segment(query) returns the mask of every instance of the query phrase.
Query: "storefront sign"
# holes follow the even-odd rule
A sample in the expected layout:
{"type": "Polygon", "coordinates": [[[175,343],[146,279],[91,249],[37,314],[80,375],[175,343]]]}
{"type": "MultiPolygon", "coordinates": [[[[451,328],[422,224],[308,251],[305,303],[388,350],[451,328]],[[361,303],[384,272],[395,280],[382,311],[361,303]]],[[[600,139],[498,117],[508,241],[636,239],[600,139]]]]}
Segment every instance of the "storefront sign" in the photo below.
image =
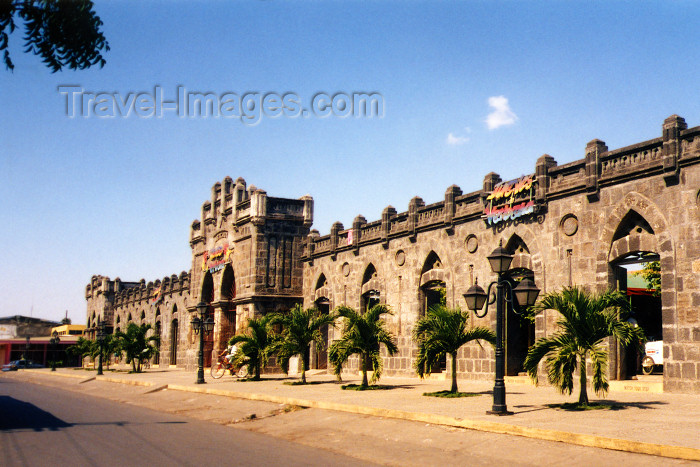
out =
{"type": "Polygon", "coordinates": [[[230,256],[233,251],[227,243],[223,245],[215,248],[204,253],[202,264],[202,271],[209,271],[211,274],[224,268],[225,264],[230,261],[230,256]]]}
{"type": "Polygon", "coordinates": [[[152,304],[158,303],[163,297],[161,293],[162,291],[162,286],[159,286],[153,290],[151,301],[152,304]]]}
{"type": "Polygon", "coordinates": [[[484,217],[487,224],[492,226],[502,222],[533,214],[537,207],[533,198],[537,181],[533,175],[528,175],[515,180],[500,183],[495,186],[492,193],[486,199],[487,205],[484,211],[484,217]]]}

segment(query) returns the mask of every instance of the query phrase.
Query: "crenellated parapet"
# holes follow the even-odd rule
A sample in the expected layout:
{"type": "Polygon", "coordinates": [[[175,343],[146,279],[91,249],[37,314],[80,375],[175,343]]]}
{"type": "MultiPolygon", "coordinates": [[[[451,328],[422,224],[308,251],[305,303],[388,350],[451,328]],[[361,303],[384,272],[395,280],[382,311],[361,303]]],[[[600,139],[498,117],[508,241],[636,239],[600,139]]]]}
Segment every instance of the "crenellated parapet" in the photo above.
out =
{"type": "Polygon", "coordinates": [[[504,183],[499,174],[491,172],[485,176],[481,190],[463,194],[461,188],[454,184],[447,189],[444,200],[428,205],[418,196],[411,199],[406,211],[398,213],[394,207],[388,206],[384,211],[380,220],[368,222],[361,216],[355,219],[351,228],[346,229],[338,222],[332,225],[330,235],[320,236],[317,231],[306,238],[304,248],[304,260],[328,255],[335,256],[338,252],[382,242],[386,249],[392,239],[407,237],[413,241],[421,231],[444,229],[449,233],[454,225],[473,221],[482,217],[489,225],[488,209],[495,189],[514,189],[530,180],[533,186],[531,196],[534,205],[533,214],[546,212],[548,202],[579,194],[586,194],[589,203],[596,203],[601,190],[630,180],[662,175],[667,185],[676,184],[684,166],[700,163],[700,126],[688,129],[684,118],[674,115],[664,120],[661,137],[610,151],[604,141],[595,139],[586,144],[584,158],[560,166],[552,156],[546,154],[537,159],[534,174],[504,183]]]}
{"type": "Polygon", "coordinates": [[[113,302],[114,306],[118,307],[133,304],[142,304],[149,302],[154,304],[174,295],[182,295],[188,293],[190,284],[190,276],[187,272],[183,271],[178,275],[174,274],[170,276],[165,277],[161,280],[147,282],[143,278],[139,282],[125,283],[117,279],[120,290],[115,291],[113,302]]]}
{"type": "Polygon", "coordinates": [[[190,279],[190,274],[183,271],[179,275],[173,274],[162,279],[146,283],[145,279],[135,282],[126,282],[118,278],[112,280],[108,277],[96,275],[92,277],[90,282],[86,287],[86,299],[88,303],[88,323],[87,328],[94,331],[99,320],[104,320],[108,327],[113,327],[115,315],[125,308],[131,306],[142,307],[157,304],[167,298],[177,296],[189,295],[190,279]]]}

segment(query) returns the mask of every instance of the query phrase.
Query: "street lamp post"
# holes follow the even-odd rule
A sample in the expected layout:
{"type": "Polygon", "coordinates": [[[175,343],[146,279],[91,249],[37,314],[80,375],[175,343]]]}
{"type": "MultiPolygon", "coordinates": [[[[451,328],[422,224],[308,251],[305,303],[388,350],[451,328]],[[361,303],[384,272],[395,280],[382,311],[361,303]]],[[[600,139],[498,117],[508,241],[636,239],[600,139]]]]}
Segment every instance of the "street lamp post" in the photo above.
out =
{"type": "Polygon", "coordinates": [[[529,277],[524,279],[514,289],[505,277],[513,258],[502,246],[502,241],[497,248],[487,257],[493,272],[498,275],[497,281],[489,283],[487,292],[476,283],[470,287],[464,297],[470,310],[474,311],[476,316],[480,318],[486,316],[489,305],[493,303],[493,299],[486,303],[486,307],[481,315],[477,310],[482,310],[487,299],[491,294],[491,288],[496,285],[496,312],[497,340],[495,354],[495,382],[493,392],[493,403],[492,410],[487,412],[488,414],[503,415],[509,415],[513,412],[508,412],[506,402],[506,392],[504,380],[505,370],[505,355],[503,346],[505,317],[508,305],[516,312],[516,303],[523,307],[533,306],[540,291],[529,277]]]}
{"type": "Polygon", "coordinates": [[[30,336],[26,336],[26,343],[25,350],[23,358],[24,360],[28,360],[30,345],[30,336]]]}
{"type": "Polygon", "coordinates": [[[199,316],[195,316],[192,320],[191,323],[195,333],[199,335],[199,343],[198,368],[196,384],[205,384],[204,375],[204,334],[212,332],[214,325],[214,320],[210,317],[205,319],[205,315],[208,307],[208,304],[202,301],[196,306],[199,316]]]}
{"type": "Polygon", "coordinates": [[[51,371],[55,371],[56,369],[56,348],[58,344],[60,341],[57,331],[53,331],[52,336],[52,337],[49,341],[52,347],[52,362],[51,371]]]}
{"type": "Polygon", "coordinates": [[[99,359],[97,375],[103,375],[103,352],[104,352],[103,348],[105,337],[105,324],[104,320],[99,320],[98,325],[97,336],[96,336],[98,343],[100,352],[99,355],[99,359]]]}

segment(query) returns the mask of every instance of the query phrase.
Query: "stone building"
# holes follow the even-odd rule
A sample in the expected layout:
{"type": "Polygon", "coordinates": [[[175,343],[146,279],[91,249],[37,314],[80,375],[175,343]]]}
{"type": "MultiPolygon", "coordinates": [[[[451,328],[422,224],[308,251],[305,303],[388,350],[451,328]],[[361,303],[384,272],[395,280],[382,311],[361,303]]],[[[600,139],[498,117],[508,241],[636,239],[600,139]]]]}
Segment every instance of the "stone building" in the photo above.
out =
{"type": "MultiPolygon", "coordinates": [[[[348,229],[336,222],[326,237],[311,229],[313,201],[309,196],[296,200],[272,198],[239,179],[234,183],[228,178],[212,187],[212,199],[202,206],[201,220],[192,224],[190,244],[194,253],[191,272],[152,283],[124,283],[95,275],[87,289],[89,327],[102,317],[118,328],[128,321],[153,323],[164,337],[160,361],[193,367],[197,352],[189,316],[200,299],[209,303],[217,325],[208,347],[218,348],[250,316],[274,310],[285,310],[298,301],[328,312],[341,303],[361,310],[380,302],[393,309],[387,324],[397,337],[400,353],[384,359],[387,374],[412,375],[416,351],[412,336],[413,326],[430,305],[444,299],[448,306],[465,306],[463,295],[477,279],[483,286],[495,279],[485,258],[500,244],[515,256],[508,275],[513,284],[529,276],[544,294],[568,285],[582,285],[592,290],[626,289],[629,266],[659,260],[661,267],[661,297],[634,298],[635,318],[651,338],[664,341],[663,383],[666,391],[700,393],[700,127],[688,129],[684,119],[675,115],[664,120],[661,137],[611,151],[602,141],[594,140],[586,145],[584,158],[561,166],[548,154],[537,160],[532,174],[506,182],[496,173],[488,173],[480,190],[464,194],[456,184],[446,190],[444,200],[429,205],[415,196],[403,213],[388,205],[379,220],[370,222],[358,215],[348,229]]],[[[527,347],[537,338],[555,332],[556,312],[550,311],[537,315],[532,323],[511,312],[506,319],[506,375],[520,374],[527,347]]],[[[495,354],[489,346],[467,345],[458,354],[459,378],[493,379],[495,354]]],[[[621,349],[611,340],[609,371],[611,378],[623,379],[634,375],[639,357],[630,349],[621,349]]],[[[327,353],[312,351],[312,366],[326,368],[327,353]]],[[[472,323],[495,327],[494,312],[481,319],[472,315],[472,323]]],[[[338,330],[328,330],[328,342],[337,337],[338,330]]],[[[446,360],[436,371],[448,372],[446,360]]]]}
{"type": "Polygon", "coordinates": [[[202,204],[200,219],[191,223],[190,236],[192,262],[190,271],[152,282],[124,282],[94,275],[86,290],[88,309],[87,325],[95,335],[97,322],[102,319],[113,329],[124,329],[128,322],[150,323],[161,339],[160,351],[155,364],[170,364],[193,368],[197,363],[198,341],[190,324],[200,300],[208,304],[208,314],[215,319],[215,330],[205,338],[205,364],[209,365],[212,350],[223,350],[227,341],[248,318],[274,311],[285,311],[302,300],[302,244],[308,234],[312,222],[313,200],[309,195],[297,200],[268,197],[265,191],[249,186],[241,177],[234,181],[228,177],[212,186],[211,199],[202,204]]]}

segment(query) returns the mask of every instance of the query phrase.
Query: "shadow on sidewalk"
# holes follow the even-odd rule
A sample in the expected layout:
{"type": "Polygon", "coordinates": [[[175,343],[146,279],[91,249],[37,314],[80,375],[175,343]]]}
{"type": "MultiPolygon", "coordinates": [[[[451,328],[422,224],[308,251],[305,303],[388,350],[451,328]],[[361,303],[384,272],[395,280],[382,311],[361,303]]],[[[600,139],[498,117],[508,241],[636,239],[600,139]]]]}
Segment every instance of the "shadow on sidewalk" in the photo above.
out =
{"type": "Polygon", "coordinates": [[[646,410],[657,408],[654,406],[667,405],[669,404],[666,402],[658,401],[636,402],[621,402],[613,400],[603,400],[599,401],[591,402],[587,408],[582,407],[577,403],[546,404],[546,407],[558,410],[571,411],[598,410],[613,410],[611,411],[625,410],[630,408],[634,408],[646,410]]]}

